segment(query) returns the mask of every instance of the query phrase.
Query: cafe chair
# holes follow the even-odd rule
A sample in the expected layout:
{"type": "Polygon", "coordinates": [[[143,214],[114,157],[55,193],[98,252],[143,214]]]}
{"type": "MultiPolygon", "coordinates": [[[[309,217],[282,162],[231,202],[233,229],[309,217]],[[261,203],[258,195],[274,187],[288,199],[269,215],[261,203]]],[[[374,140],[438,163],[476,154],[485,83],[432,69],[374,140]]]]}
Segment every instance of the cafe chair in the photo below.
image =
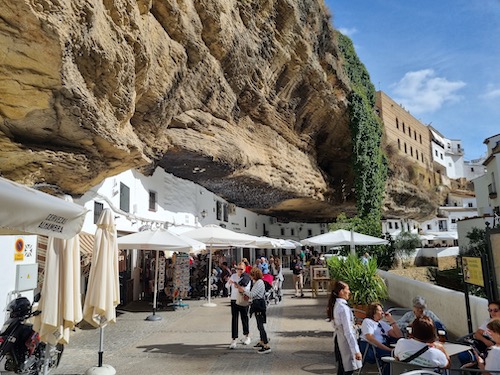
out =
{"type": "Polygon", "coordinates": [[[382,362],[390,366],[390,375],[396,375],[407,374],[413,371],[427,371],[421,374],[434,374],[432,375],[440,374],[449,375],[448,370],[439,368],[431,367],[427,368],[422,366],[409,363],[405,362],[398,361],[393,357],[382,357],[382,362]]]}
{"type": "MultiPolygon", "coordinates": [[[[366,344],[364,349],[362,353],[362,366],[357,373],[357,375],[360,375],[365,367],[365,364],[376,364],[377,370],[379,375],[382,375],[382,372],[384,364],[380,362],[378,358],[377,357],[376,347],[370,343],[369,342],[365,342],[366,344]]],[[[358,340],[358,344],[360,345],[360,350],[361,348],[361,340],[358,340]]]]}
{"type": "Polygon", "coordinates": [[[400,374],[403,375],[436,375],[436,372],[430,370],[424,369],[418,369],[410,371],[400,374]]]}
{"type": "Polygon", "coordinates": [[[396,321],[402,317],[403,315],[412,310],[411,308],[399,307],[392,307],[388,309],[387,310],[386,312],[390,313],[396,321]]]}

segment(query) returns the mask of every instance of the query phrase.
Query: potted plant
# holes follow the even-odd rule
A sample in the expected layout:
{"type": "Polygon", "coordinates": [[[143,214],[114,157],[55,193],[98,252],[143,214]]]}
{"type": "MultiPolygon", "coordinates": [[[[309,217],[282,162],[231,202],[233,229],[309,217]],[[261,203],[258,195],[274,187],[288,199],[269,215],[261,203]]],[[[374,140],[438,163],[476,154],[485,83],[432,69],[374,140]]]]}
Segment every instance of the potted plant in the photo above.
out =
{"type": "Polygon", "coordinates": [[[373,302],[379,302],[388,298],[388,294],[387,287],[383,279],[377,273],[377,266],[376,259],[371,258],[366,265],[362,263],[360,258],[355,255],[350,255],[346,258],[334,257],[328,260],[328,265],[330,276],[333,280],[345,281],[348,284],[351,291],[351,297],[350,301],[352,306],[358,310],[366,311],[366,306],[373,302]]]}

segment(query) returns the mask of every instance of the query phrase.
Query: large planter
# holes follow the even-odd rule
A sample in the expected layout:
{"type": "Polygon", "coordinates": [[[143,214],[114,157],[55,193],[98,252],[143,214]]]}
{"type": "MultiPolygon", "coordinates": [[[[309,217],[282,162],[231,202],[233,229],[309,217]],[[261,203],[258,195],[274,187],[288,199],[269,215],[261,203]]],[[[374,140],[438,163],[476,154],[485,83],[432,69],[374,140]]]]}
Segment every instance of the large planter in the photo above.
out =
{"type": "Polygon", "coordinates": [[[368,306],[369,305],[353,305],[352,307],[353,309],[353,313],[356,319],[356,320],[361,321],[365,318],[366,318],[366,313],[368,306]]]}

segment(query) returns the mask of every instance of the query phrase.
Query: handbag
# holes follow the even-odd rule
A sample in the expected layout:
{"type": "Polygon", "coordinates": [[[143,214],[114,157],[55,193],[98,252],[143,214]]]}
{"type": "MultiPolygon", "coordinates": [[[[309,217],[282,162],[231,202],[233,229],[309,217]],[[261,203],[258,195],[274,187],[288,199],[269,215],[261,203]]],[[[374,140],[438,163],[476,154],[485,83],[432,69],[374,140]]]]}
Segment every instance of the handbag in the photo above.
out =
{"type": "Polygon", "coordinates": [[[253,299],[252,302],[252,308],[253,312],[265,312],[267,307],[266,302],[264,299],[253,299]]]}
{"type": "Polygon", "coordinates": [[[244,294],[240,292],[239,292],[237,296],[236,303],[236,304],[240,306],[245,307],[249,306],[249,297],[244,294]]]}

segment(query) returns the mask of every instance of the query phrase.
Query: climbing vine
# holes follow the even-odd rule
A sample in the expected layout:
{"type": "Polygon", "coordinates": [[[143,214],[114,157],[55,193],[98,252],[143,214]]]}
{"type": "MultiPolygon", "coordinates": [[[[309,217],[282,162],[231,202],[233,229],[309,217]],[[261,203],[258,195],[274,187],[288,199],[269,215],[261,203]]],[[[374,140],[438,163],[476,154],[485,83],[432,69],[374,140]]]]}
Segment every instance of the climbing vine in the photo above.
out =
{"type": "Polygon", "coordinates": [[[365,67],[358,58],[351,40],[337,31],[339,46],[343,59],[343,67],[351,83],[352,92],[349,97],[350,126],[353,146],[353,166],[355,174],[354,185],[355,189],[358,215],[362,220],[367,219],[370,223],[378,222],[378,234],[381,230],[380,223],[383,198],[387,173],[387,161],[381,148],[382,130],[382,123],[374,111],[375,101],[375,89],[370,80],[370,76],[365,67]]]}

